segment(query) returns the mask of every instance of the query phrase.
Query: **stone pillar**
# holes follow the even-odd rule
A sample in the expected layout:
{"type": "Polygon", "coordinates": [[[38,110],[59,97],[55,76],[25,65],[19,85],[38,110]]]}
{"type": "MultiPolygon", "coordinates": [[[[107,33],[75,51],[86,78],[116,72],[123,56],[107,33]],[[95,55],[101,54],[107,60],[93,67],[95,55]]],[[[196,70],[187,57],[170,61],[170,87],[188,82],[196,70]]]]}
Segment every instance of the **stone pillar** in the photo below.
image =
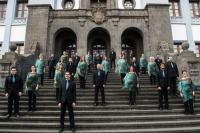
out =
{"type": "Polygon", "coordinates": [[[87,42],[87,34],[82,34],[85,32],[83,31],[87,31],[83,28],[85,27],[81,27],[79,30],[78,34],[77,35],[77,53],[81,56],[86,55],[87,51],[87,45],[88,47],[87,42]]]}
{"type": "Polygon", "coordinates": [[[36,5],[33,4],[28,6],[29,10],[28,17],[26,33],[26,38],[25,53],[28,54],[30,53],[30,50],[34,44],[38,44],[40,48],[42,53],[46,54],[48,45],[48,32],[49,18],[49,14],[51,6],[50,4],[36,5]]]}
{"type": "Polygon", "coordinates": [[[193,51],[188,50],[189,46],[192,46],[187,42],[185,42],[182,44],[183,52],[182,51],[176,59],[175,57],[175,63],[176,61],[179,71],[180,78],[182,74],[181,75],[182,70],[187,70],[189,75],[195,84],[195,85],[200,86],[200,58],[196,57],[196,56],[193,51]]]}
{"type": "Polygon", "coordinates": [[[149,46],[144,46],[149,48],[149,50],[145,51],[145,52],[151,53],[151,55],[156,55],[158,52],[159,46],[160,48],[160,43],[164,41],[170,44],[169,52],[172,52],[173,49],[172,44],[173,43],[171,25],[169,13],[169,5],[165,4],[155,5],[151,4],[153,5],[147,5],[147,7],[149,15],[148,21],[149,31],[148,30],[149,38],[149,46]]]}
{"type": "Polygon", "coordinates": [[[181,10],[181,14],[184,21],[186,25],[186,29],[187,39],[190,45],[189,49],[192,51],[196,52],[195,41],[194,43],[192,31],[192,26],[191,21],[192,23],[191,17],[192,19],[190,12],[190,5],[188,0],[183,0],[181,1],[180,2],[181,10]]]}
{"type": "Polygon", "coordinates": [[[90,7],[90,0],[81,0],[81,3],[80,8],[83,9],[89,9],[90,7]]]}
{"type": "Polygon", "coordinates": [[[117,59],[121,53],[121,35],[117,35],[120,33],[117,28],[115,29],[110,33],[111,35],[110,34],[111,44],[111,49],[114,48],[115,52],[116,50],[117,59]]]}
{"type": "Polygon", "coordinates": [[[11,33],[12,23],[14,19],[15,15],[16,9],[17,0],[8,0],[7,5],[6,14],[5,23],[6,27],[5,25],[5,30],[4,39],[2,47],[2,53],[8,52],[9,51],[10,39],[11,33]]]}

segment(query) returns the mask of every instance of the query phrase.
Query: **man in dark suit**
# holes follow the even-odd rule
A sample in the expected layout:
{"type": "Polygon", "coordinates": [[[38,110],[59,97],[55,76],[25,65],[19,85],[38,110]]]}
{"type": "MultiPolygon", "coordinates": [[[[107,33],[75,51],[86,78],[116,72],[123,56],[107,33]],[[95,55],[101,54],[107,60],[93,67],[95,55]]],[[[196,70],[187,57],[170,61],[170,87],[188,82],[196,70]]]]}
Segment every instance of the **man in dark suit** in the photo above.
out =
{"type": "Polygon", "coordinates": [[[93,86],[95,89],[95,101],[94,105],[97,106],[98,104],[98,94],[99,90],[101,91],[102,103],[102,105],[105,105],[105,97],[104,93],[105,81],[105,73],[102,69],[101,71],[101,65],[99,64],[97,64],[97,70],[94,72],[93,77],[93,86]]]}
{"type": "Polygon", "coordinates": [[[18,74],[17,76],[17,72],[16,67],[12,67],[11,70],[11,75],[7,77],[6,76],[5,85],[5,96],[8,97],[8,114],[7,112],[6,118],[10,118],[12,114],[12,107],[14,101],[14,112],[16,117],[18,118],[19,116],[19,104],[20,96],[22,95],[23,89],[23,83],[22,79],[18,74]]]}
{"type": "Polygon", "coordinates": [[[49,75],[49,79],[50,79],[54,78],[55,72],[56,60],[53,54],[52,53],[48,60],[48,64],[49,72],[48,70],[49,75]]]}
{"type": "Polygon", "coordinates": [[[76,84],[72,81],[70,80],[70,76],[71,76],[69,72],[65,72],[65,79],[62,80],[59,90],[59,96],[58,100],[59,104],[57,105],[61,108],[60,123],[60,130],[59,132],[61,133],[64,129],[64,123],[66,108],[68,109],[70,125],[70,129],[74,132],[75,132],[75,125],[74,116],[73,107],[75,107],[76,103],[76,84]]]}
{"type": "Polygon", "coordinates": [[[166,66],[166,69],[169,77],[170,87],[170,93],[174,96],[178,95],[177,94],[177,84],[176,81],[178,76],[179,78],[179,74],[177,66],[175,62],[173,62],[173,58],[171,56],[170,58],[169,56],[168,61],[165,66],[166,66]]]}
{"type": "Polygon", "coordinates": [[[76,69],[80,60],[80,55],[79,57],[77,52],[73,58],[73,61],[75,65],[75,67],[76,69]]]}
{"type": "Polygon", "coordinates": [[[160,66],[160,71],[159,71],[157,76],[158,78],[158,85],[159,101],[159,109],[162,110],[163,108],[163,98],[164,96],[165,108],[165,109],[169,109],[168,98],[168,90],[170,89],[169,85],[169,81],[168,74],[165,68],[165,66],[166,65],[162,64],[160,66]]]}
{"type": "Polygon", "coordinates": [[[69,62],[67,62],[66,67],[66,71],[70,72],[71,78],[72,81],[74,79],[75,71],[76,73],[76,68],[74,63],[72,59],[73,58],[69,58],[69,62]]]}
{"type": "Polygon", "coordinates": [[[159,55],[156,55],[156,57],[155,61],[159,69],[160,69],[160,65],[162,62],[162,58],[161,60],[159,55]]]}
{"type": "Polygon", "coordinates": [[[114,48],[112,48],[112,51],[110,53],[110,58],[111,70],[114,63],[114,68],[115,70],[115,65],[116,55],[116,51],[115,53],[114,48]]]}

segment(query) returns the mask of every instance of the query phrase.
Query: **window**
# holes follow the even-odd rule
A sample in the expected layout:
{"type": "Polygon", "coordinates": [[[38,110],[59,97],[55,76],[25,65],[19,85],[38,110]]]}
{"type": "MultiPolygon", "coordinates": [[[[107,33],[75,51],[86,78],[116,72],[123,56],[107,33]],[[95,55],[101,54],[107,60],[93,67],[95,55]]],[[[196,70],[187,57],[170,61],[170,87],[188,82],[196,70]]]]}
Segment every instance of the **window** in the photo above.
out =
{"type": "Polygon", "coordinates": [[[195,43],[197,51],[196,55],[198,56],[196,57],[200,57],[200,43],[195,43]]]}
{"type": "Polygon", "coordinates": [[[170,16],[177,17],[181,16],[180,9],[180,4],[178,0],[173,0],[169,1],[170,5],[169,10],[170,16]]]}
{"type": "Polygon", "coordinates": [[[74,4],[73,0],[64,0],[64,9],[73,9],[74,5],[74,4]]]}
{"type": "Polygon", "coordinates": [[[6,13],[7,4],[5,3],[0,3],[0,19],[5,19],[6,13]]]}
{"type": "Polygon", "coordinates": [[[16,44],[17,48],[15,52],[18,54],[24,54],[24,43],[18,43],[16,44]]]}
{"type": "Polygon", "coordinates": [[[107,0],[92,0],[90,1],[91,7],[92,8],[101,7],[106,8],[106,6],[107,0]]]}
{"type": "Polygon", "coordinates": [[[124,0],[123,4],[125,9],[133,9],[135,6],[135,1],[133,0],[124,0]]]}
{"type": "Polygon", "coordinates": [[[25,18],[29,15],[28,14],[27,2],[18,2],[17,4],[16,17],[19,18],[25,18]]]}
{"type": "Polygon", "coordinates": [[[174,47],[173,45],[174,49],[174,52],[179,54],[183,51],[182,48],[182,42],[177,42],[179,43],[174,43],[174,47]]]}
{"type": "Polygon", "coordinates": [[[200,12],[199,1],[190,1],[190,12],[192,17],[199,17],[200,16],[200,12]]]}

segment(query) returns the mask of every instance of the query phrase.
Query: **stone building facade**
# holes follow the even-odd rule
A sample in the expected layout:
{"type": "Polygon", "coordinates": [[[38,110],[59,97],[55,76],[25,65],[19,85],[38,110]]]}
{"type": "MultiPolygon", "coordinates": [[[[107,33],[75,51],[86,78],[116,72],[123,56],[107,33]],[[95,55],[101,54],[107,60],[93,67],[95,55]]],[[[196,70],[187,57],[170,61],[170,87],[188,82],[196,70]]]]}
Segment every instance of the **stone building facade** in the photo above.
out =
{"type": "MultiPolygon", "coordinates": [[[[87,51],[91,51],[93,54],[97,52],[108,54],[111,48],[115,48],[118,56],[123,49],[128,55],[132,54],[138,58],[144,52],[146,56],[158,54],[160,51],[162,41],[167,43],[165,44],[173,44],[168,2],[164,3],[146,3],[144,9],[117,9],[116,0],[105,0],[101,3],[94,3],[100,1],[90,0],[83,0],[78,3],[80,3],[80,8],[73,10],[54,10],[51,5],[47,3],[39,4],[34,3],[28,5],[29,12],[28,13],[26,37],[25,53],[29,53],[31,47],[35,44],[39,44],[43,53],[47,55],[54,53],[57,57],[61,55],[63,50],[68,50],[68,52],[77,51],[81,55],[85,54],[87,51]]],[[[170,51],[172,49],[172,45],[168,45],[170,51]]]]}

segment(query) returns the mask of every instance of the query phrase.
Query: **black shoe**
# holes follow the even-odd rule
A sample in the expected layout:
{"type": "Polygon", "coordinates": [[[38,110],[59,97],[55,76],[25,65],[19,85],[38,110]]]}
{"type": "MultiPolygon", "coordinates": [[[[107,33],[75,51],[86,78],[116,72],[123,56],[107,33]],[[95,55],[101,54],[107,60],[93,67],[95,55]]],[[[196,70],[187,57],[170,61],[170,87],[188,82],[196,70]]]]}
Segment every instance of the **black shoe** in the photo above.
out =
{"type": "Polygon", "coordinates": [[[159,110],[163,110],[163,107],[159,107],[159,110]]]}
{"type": "Polygon", "coordinates": [[[30,108],[26,111],[29,112],[33,110],[30,108]]]}
{"type": "Polygon", "coordinates": [[[5,117],[7,119],[9,119],[11,116],[11,114],[6,114],[5,117]]]}
{"type": "Polygon", "coordinates": [[[74,128],[70,128],[73,133],[75,133],[76,129],[74,128]]]}
{"type": "Polygon", "coordinates": [[[98,103],[94,103],[94,106],[98,106],[98,103]]]}
{"type": "Polygon", "coordinates": [[[33,107],[32,111],[36,111],[38,109],[34,108],[33,107]]]}
{"type": "Polygon", "coordinates": [[[64,130],[64,128],[60,128],[59,133],[62,133],[64,130]]]}
{"type": "Polygon", "coordinates": [[[105,102],[101,102],[103,103],[100,105],[105,106],[105,102]]]}
{"type": "Polygon", "coordinates": [[[17,118],[21,117],[20,116],[19,113],[16,113],[15,116],[17,118]]]}

